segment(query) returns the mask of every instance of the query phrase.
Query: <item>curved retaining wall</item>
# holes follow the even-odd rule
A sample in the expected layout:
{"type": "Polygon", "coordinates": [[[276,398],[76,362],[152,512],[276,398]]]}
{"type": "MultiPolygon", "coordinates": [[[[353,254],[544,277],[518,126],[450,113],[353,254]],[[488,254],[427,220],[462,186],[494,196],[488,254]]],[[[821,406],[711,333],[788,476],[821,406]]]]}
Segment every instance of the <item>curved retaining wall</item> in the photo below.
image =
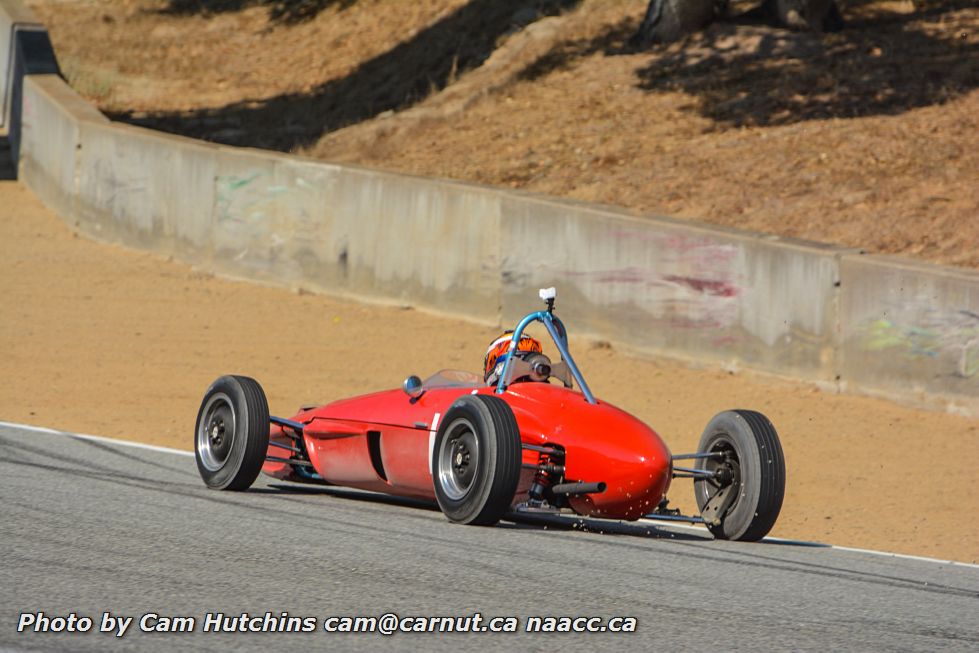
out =
{"type": "Polygon", "coordinates": [[[640,217],[617,209],[466,184],[329,164],[270,152],[220,146],[111,122],[79,98],[57,75],[29,75],[24,79],[20,177],[67,222],[96,237],[163,253],[218,273],[374,300],[406,303],[485,322],[508,324],[537,305],[536,288],[557,285],[561,313],[572,331],[641,349],[789,375],[871,393],[979,414],[979,273],[911,262],[835,247],[657,217],[640,217]]]}
{"type": "Polygon", "coordinates": [[[39,23],[31,12],[18,1],[3,0],[0,4],[0,70],[4,71],[0,90],[0,159],[0,166],[6,175],[8,166],[15,173],[17,165],[17,157],[20,147],[20,133],[23,79],[26,74],[55,74],[59,72],[56,60],[46,29],[39,23]]]}

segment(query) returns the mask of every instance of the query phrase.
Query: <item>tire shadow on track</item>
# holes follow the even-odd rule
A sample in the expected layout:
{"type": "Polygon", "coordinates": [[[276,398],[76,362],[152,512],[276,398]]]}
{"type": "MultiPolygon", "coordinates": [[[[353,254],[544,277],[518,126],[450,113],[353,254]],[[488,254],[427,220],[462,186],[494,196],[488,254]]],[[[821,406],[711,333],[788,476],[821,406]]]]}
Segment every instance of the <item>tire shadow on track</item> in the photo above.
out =
{"type": "Polygon", "coordinates": [[[308,495],[328,495],[328,496],[372,503],[420,509],[437,512],[439,507],[433,502],[421,499],[384,494],[338,486],[326,485],[307,485],[279,483],[271,483],[264,487],[252,487],[246,492],[251,493],[266,493],[308,495]]]}
{"type": "MultiPolygon", "coordinates": [[[[665,525],[657,525],[646,522],[626,522],[587,518],[572,514],[527,513],[514,511],[507,514],[495,528],[522,530],[552,530],[655,539],[664,539],[697,542],[713,541],[713,537],[705,532],[671,530],[665,525]]],[[[295,485],[274,483],[262,488],[251,488],[250,493],[275,493],[309,495],[320,494],[357,501],[425,510],[431,512],[439,512],[436,504],[427,500],[389,495],[341,487],[295,485]]],[[[773,543],[781,545],[812,547],[826,547],[830,545],[798,541],[781,540],[773,543]]]]}
{"type": "Polygon", "coordinates": [[[648,522],[626,522],[587,518],[571,514],[554,515],[519,513],[509,513],[506,518],[514,523],[509,527],[563,530],[606,535],[655,539],[664,539],[697,542],[707,542],[713,539],[709,534],[692,531],[679,531],[671,530],[664,526],[652,524],[648,522]]]}

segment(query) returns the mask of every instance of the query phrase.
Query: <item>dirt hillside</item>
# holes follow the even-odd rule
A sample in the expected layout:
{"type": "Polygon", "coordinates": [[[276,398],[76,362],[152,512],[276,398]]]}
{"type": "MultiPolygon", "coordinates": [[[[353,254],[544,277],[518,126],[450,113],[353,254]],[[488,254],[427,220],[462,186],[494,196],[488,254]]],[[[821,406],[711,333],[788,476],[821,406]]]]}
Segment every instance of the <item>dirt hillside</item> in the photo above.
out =
{"type": "Polygon", "coordinates": [[[449,177],[631,207],[650,214],[663,214],[979,268],[979,15],[974,2],[849,0],[844,11],[849,26],[838,34],[791,33],[746,18],[718,25],[681,43],[638,51],[630,44],[647,0],[30,0],[49,27],[66,76],[75,88],[115,118],[224,143],[265,147],[430,176],[449,177]]]}

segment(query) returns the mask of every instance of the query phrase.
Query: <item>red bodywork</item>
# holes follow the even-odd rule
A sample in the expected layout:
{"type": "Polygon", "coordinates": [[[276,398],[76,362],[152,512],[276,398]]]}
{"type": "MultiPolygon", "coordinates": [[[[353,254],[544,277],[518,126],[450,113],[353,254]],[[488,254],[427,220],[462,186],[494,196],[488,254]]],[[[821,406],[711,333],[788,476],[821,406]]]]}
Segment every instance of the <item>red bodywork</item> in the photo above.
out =
{"type": "MultiPolygon", "coordinates": [[[[653,430],[624,411],[601,401],[590,405],[582,394],[550,383],[514,383],[500,396],[513,409],[523,444],[559,446],[565,450],[565,482],[605,482],[605,492],[567,497],[572,510],[582,515],[632,520],[654,511],[668,489],[672,475],[670,451],[653,430]]],[[[399,388],[334,402],[296,415],[291,420],[303,424],[306,449],[314,469],[327,483],[398,495],[435,499],[431,470],[432,448],[439,422],[456,399],[465,394],[492,394],[495,387],[430,388],[414,401],[399,388]]],[[[513,504],[525,502],[541,453],[525,449],[523,453],[524,470],[513,504]]],[[[291,465],[267,461],[262,471],[277,478],[295,478],[291,465]]],[[[272,425],[270,440],[284,444],[292,443],[279,426],[272,425]]],[[[281,457],[284,450],[270,446],[268,454],[281,457]]]]}

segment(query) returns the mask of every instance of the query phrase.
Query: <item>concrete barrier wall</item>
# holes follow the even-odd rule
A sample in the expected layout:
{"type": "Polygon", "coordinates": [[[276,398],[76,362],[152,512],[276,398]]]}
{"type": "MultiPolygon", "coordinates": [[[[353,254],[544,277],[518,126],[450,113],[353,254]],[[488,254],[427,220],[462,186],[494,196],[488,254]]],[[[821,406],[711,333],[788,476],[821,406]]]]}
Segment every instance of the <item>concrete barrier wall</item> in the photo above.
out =
{"type": "Polygon", "coordinates": [[[663,350],[699,359],[729,361],[755,368],[829,381],[836,378],[838,260],[842,250],[800,241],[764,238],[738,231],[713,228],[662,218],[636,218],[617,211],[556,200],[508,196],[504,201],[502,241],[504,254],[503,315],[510,322],[533,307],[532,287],[560,286],[562,312],[567,322],[594,335],[642,348],[663,350]]]}
{"type": "Polygon", "coordinates": [[[214,265],[219,271],[363,297],[467,314],[476,319],[495,322],[499,313],[499,263],[498,250],[499,200],[492,192],[464,185],[333,165],[251,150],[221,147],[214,182],[214,265]]]}
{"type": "Polygon", "coordinates": [[[57,74],[59,70],[46,29],[37,21],[32,12],[17,0],[3,0],[0,4],[0,70],[3,77],[0,92],[0,136],[3,140],[3,154],[10,158],[14,170],[17,169],[21,140],[22,85],[24,76],[30,74],[57,74]]]}
{"type": "Polygon", "coordinates": [[[349,246],[350,286],[351,292],[392,298],[489,322],[498,322],[500,301],[500,198],[487,189],[448,182],[421,179],[360,169],[344,169],[336,188],[335,237],[349,246]]]}
{"type": "Polygon", "coordinates": [[[0,130],[5,131],[9,129],[11,116],[12,103],[14,61],[16,50],[16,40],[15,31],[20,26],[37,24],[36,19],[31,11],[19,2],[11,2],[4,0],[0,5],[0,72],[3,76],[0,91],[0,106],[3,110],[0,114],[0,130]]]}
{"type": "Polygon", "coordinates": [[[27,146],[21,168],[22,179],[39,197],[83,231],[98,238],[173,255],[205,269],[231,275],[380,300],[412,304],[494,322],[499,318],[499,197],[490,189],[331,165],[273,153],[214,145],[108,121],[76,96],[57,76],[29,76],[25,88],[27,146]]]}
{"type": "Polygon", "coordinates": [[[92,122],[108,125],[109,121],[100,113],[81,98],[56,75],[30,76],[24,87],[21,130],[22,136],[21,177],[38,196],[45,198],[47,203],[61,216],[74,216],[78,190],[80,130],[81,123],[92,122]]]}
{"type": "Polygon", "coordinates": [[[979,272],[948,268],[882,256],[844,257],[842,264],[843,283],[841,301],[842,345],[842,376],[852,388],[927,400],[934,396],[950,398],[963,412],[979,415],[979,272]]]}
{"type": "Polygon", "coordinates": [[[489,323],[510,325],[521,314],[537,308],[536,288],[557,285],[561,314],[574,334],[585,334],[642,349],[755,368],[913,401],[947,400],[958,410],[979,415],[979,334],[979,279],[977,273],[861,255],[850,250],[668,219],[638,217],[616,209],[471,185],[335,165],[268,152],[219,146],[105,121],[54,76],[29,76],[25,83],[24,155],[20,170],[24,181],[65,219],[97,237],[176,256],[209,271],[363,298],[410,304],[489,323]]]}
{"type": "Polygon", "coordinates": [[[305,278],[326,274],[331,281],[323,285],[332,285],[337,280],[321,265],[329,248],[329,226],[326,213],[328,190],[335,185],[336,172],[332,170],[290,168],[288,159],[264,153],[219,147],[211,181],[213,190],[210,240],[215,270],[227,274],[289,284],[302,284],[305,278]]]}
{"type": "Polygon", "coordinates": [[[252,150],[223,147],[219,149],[213,180],[213,219],[211,237],[214,269],[224,273],[386,301],[391,301],[466,314],[473,318],[492,322],[498,318],[499,270],[499,199],[485,189],[328,164],[252,150]]]}
{"type": "Polygon", "coordinates": [[[82,122],[79,131],[79,185],[75,207],[75,219],[80,228],[102,239],[113,240],[132,246],[174,254],[207,268],[211,265],[214,184],[218,150],[217,146],[162,134],[139,128],[111,123],[82,122]]]}

